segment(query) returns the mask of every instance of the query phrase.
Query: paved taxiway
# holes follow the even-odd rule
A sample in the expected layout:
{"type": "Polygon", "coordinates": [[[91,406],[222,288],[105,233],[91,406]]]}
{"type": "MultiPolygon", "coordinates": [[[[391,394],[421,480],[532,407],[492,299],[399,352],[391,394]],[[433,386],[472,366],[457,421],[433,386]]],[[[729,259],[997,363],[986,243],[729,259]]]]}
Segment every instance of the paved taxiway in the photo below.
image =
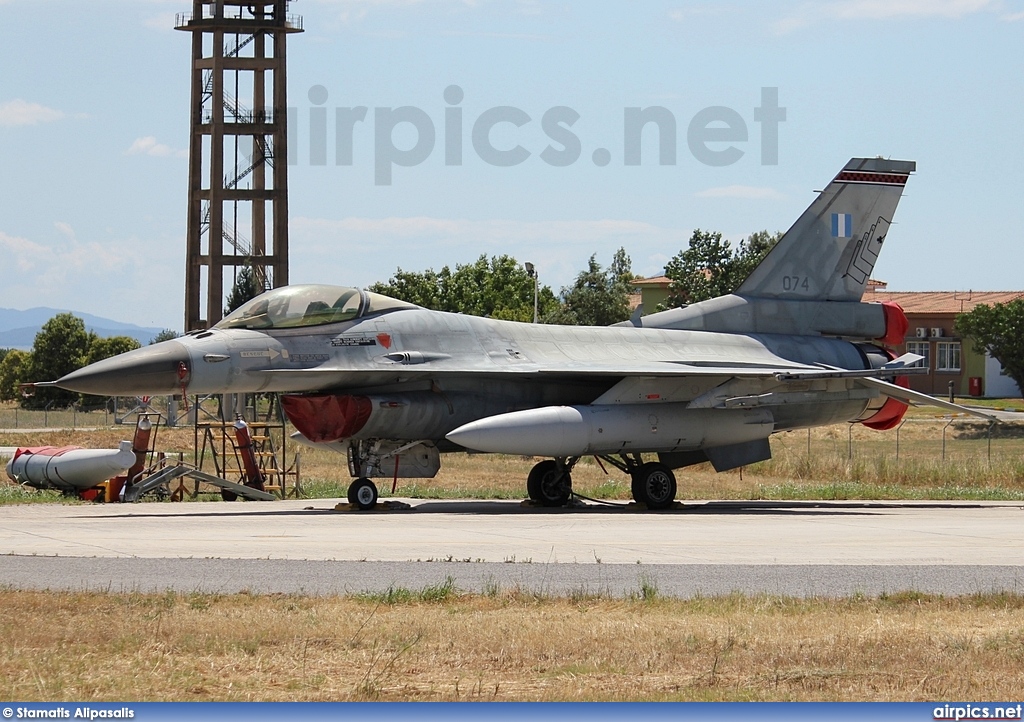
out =
{"type": "Polygon", "coordinates": [[[874,594],[904,590],[957,594],[999,590],[1024,592],[1024,506],[1016,503],[966,502],[715,502],[687,504],[682,510],[652,513],[589,505],[579,509],[536,509],[505,501],[412,501],[410,510],[366,513],[335,511],[333,500],[265,502],[55,506],[33,505],[0,507],[0,585],[20,588],[141,590],[296,592],[323,594],[378,590],[394,585],[415,589],[452,577],[459,588],[474,590],[513,586],[555,594],[579,590],[620,595],[652,583],[660,593],[685,596],[736,591],[802,595],[874,594]]]}

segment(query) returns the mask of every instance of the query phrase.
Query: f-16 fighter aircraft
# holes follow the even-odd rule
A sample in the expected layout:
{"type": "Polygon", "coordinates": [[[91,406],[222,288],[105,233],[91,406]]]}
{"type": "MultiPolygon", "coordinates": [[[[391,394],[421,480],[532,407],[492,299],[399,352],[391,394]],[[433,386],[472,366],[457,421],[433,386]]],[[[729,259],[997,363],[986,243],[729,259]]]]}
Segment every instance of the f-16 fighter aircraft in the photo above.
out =
{"type": "Polygon", "coordinates": [[[771,458],[769,437],[776,432],[843,422],[859,422],[877,430],[895,427],[911,401],[967,410],[910,390],[904,376],[921,357],[908,354],[896,360],[887,347],[902,343],[909,324],[898,305],[860,302],[866,283],[890,229],[896,207],[915,162],[855,157],[833,179],[735,293],[608,327],[571,327],[510,322],[435,311],[358,289],[321,285],[296,285],[270,290],[242,306],[211,328],[92,364],[54,382],[64,389],[100,395],[278,392],[288,417],[306,442],[346,453],[352,481],[348,500],[365,509],[375,505],[379,493],[370,478],[432,478],[440,468],[440,452],[471,451],[551,457],[534,465],[525,484],[530,498],[552,507],[570,499],[572,467],[585,455],[597,455],[631,476],[634,500],[657,510],[672,505],[677,489],[673,470],[708,460],[718,472],[771,458]]]}

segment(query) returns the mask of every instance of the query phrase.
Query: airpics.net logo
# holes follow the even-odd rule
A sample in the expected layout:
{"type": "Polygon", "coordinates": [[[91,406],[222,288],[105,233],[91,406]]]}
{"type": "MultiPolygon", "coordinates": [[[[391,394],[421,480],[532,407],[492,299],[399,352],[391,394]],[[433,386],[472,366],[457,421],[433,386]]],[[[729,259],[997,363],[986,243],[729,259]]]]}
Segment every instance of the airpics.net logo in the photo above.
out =
{"type": "Polygon", "coordinates": [[[971,722],[1001,720],[1021,720],[1024,709],[1024,705],[1018,704],[994,705],[968,704],[964,705],[956,705],[946,704],[933,708],[933,720],[944,722],[971,722]]]}
{"type": "MultiPolygon", "coordinates": [[[[337,106],[329,113],[329,90],[321,85],[314,85],[308,90],[309,109],[288,108],[289,165],[299,165],[306,149],[310,166],[328,166],[328,140],[333,138],[335,166],[353,166],[355,145],[372,139],[375,186],[390,186],[394,181],[396,167],[415,167],[425,162],[436,152],[443,153],[445,166],[461,167],[470,152],[488,166],[507,168],[538,161],[556,169],[574,165],[588,154],[590,163],[601,168],[618,161],[624,166],[642,166],[644,133],[655,133],[658,165],[673,166],[679,162],[678,141],[681,125],[673,112],[664,106],[626,107],[622,110],[621,147],[614,152],[602,145],[591,150],[573,129],[582,116],[574,108],[558,104],[541,112],[539,119],[519,107],[503,105],[489,108],[472,118],[461,107],[466,95],[459,85],[450,85],[441,93],[445,106],[433,115],[416,106],[385,107],[337,106]],[[532,124],[539,123],[548,144],[530,149],[523,144],[532,124]],[[503,142],[495,142],[495,135],[500,135],[503,142]]],[[[786,108],[779,105],[778,87],[761,87],[759,104],[743,113],[726,106],[711,106],[701,109],[685,122],[685,146],[694,160],[707,166],[722,167],[738,163],[748,152],[758,152],[760,165],[777,165],[779,160],[779,125],[786,120],[786,108]],[[751,141],[750,120],[759,129],[757,141],[751,141]]]]}

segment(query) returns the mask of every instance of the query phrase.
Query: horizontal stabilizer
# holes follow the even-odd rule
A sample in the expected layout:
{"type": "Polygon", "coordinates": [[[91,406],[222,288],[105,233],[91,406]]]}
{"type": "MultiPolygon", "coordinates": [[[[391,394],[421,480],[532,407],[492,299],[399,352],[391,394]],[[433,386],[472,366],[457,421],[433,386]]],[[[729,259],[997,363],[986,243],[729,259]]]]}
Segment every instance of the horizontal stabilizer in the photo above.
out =
{"type": "Polygon", "coordinates": [[[896,385],[877,378],[860,378],[859,383],[873,387],[879,390],[885,395],[905,402],[909,402],[919,405],[928,405],[946,409],[955,412],[970,415],[990,421],[999,421],[996,417],[973,408],[967,407],[905,388],[896,385]]]}

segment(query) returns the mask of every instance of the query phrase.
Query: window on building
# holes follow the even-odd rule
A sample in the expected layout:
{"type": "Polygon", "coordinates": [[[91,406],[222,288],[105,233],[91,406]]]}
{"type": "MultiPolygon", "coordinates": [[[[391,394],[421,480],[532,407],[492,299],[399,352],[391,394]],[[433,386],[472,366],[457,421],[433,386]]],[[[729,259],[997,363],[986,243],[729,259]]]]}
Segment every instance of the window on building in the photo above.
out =
{"type": "Polygon", "coordinates": [[[961,342],[937,342],[937,358],[936,371],[957,372],[961,370],[961,342]]]}
{"type": "Polygon", "coordinates": [[[930,342],[915,342],[907,342],[906,347],[907,352],[919,355],[924,357],[924,361],[920,365],[924,367],[931,368],[930,349],[930,342]]]}

